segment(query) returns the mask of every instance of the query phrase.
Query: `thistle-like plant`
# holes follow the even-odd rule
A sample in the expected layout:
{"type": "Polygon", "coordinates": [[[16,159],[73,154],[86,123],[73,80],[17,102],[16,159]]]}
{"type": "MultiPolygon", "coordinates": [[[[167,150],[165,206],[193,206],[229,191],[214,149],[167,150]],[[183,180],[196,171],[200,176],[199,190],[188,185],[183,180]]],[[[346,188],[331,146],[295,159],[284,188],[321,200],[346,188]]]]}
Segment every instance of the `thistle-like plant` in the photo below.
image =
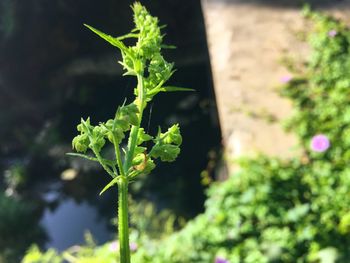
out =
{"type": "Polygon", "coordinates": [[[79,134],[72,140],[72,147],[79,153],[70,153],[69,155],[77,156],[99,162],[103,168],[112,178],[100,193],[101,194],[116,183],[118,187],[118,229],[120,248],[120,262],[125,263],[130,263],[128,216],[128,184],[141,174],[149,174],[156,166],[154,160],[159,159],[165,162],[173,162],[179,154],[182,141],[179,125],[175,124],[163,133],[160,128],[155,136],[148,135],[142,127],[143,113],[149,102],[160,92],[181,91],[190,91],[190,89],[164,85],[174,73],[174,64],[166,61],[161,54],[162,48],[172,48],[174,47],[162,44],[163,36],[156,17],[152,17],[146,9],[137,1],[132,7],[134,15],[135,28],[128,34],[118,37],[112,37],[88,25],[85,26],[112,45],[120,50],[122,59],[119,63],[124,67],[125,75],[137,77],[137,85],[134,90],[135,100],[129,104],[125,103],[118,107],[113,118],[94,126],[88,118],[80,123],[77,127],[79,134]],[[110,160],[103,156],[103,148],[109,143],[113,145],[116,157],[110,160]],[[123,42],[127,39],[135,39],[135,45],[129,46],[123,42]],[[143,143],[153,140],[153,147],[147,148],[143,143]],[[127,146],[123,148],[123,142],[127,141],[127,146]]]}

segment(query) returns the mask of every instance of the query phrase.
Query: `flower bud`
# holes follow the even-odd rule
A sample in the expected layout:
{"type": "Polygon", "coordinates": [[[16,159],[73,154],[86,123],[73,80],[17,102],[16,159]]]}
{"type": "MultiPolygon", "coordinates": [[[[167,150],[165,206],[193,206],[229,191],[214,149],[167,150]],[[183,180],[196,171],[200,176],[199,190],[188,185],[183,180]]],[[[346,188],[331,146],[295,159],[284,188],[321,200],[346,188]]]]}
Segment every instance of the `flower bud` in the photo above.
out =
{"type": "Polygon", "coordinates": [[[177,124],[174,125],[168,129],[167,133],[165,134],[166,136],[164,139],[164,143],[169,144],[181,145],[182,141],[182,137],[180,133],[179,125],[177,124]]]}
{"type": "Polygon", "coordinates": [[[180,153],[180,149],[178,146],[169,144],[156,144],[152,149],[152,157],[157,158],[159,158],[160,156],[161,161],[167,162],[171,162],[175,160],[179,154],[180,153]]]}
{"type": "Polygon", "coordinates": [[[73,138],[72,144],[72,148],[79,152],[85,153],[89,145],[89,139],[87,134],[80,134],[82,135],[77,135],[77,136],[73,138]]]}

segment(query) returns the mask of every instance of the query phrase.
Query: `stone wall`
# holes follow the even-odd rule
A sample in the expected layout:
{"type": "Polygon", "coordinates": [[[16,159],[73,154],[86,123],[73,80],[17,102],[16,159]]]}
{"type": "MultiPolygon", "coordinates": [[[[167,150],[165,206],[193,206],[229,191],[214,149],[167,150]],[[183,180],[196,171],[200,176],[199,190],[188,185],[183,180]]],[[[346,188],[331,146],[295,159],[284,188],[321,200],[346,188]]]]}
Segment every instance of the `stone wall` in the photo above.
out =
{"type": "MultiPolygon", "coordinates": [[[[277,5],[268,1],[210,0],[202,0],[202,4],[205,20],[216,96],[223,139],[228,157],[233,158],[244,155],[253,155],[260,152],[275,156],[287,157],[297,154],[297,139],[291,134],[285,133],[280,123],[291,114],[291,105],[289,101],[279,96],[277,89],[293,75],[281,61],[302,61],[308,54],[307,45],[297,36],[309,25],[302,16],[300,6],[284,5],[277,1],[277,5]]],[[[333,5],[326,5],[322,8],[348,20],[349,1],[333,1],[333,5]]]]}

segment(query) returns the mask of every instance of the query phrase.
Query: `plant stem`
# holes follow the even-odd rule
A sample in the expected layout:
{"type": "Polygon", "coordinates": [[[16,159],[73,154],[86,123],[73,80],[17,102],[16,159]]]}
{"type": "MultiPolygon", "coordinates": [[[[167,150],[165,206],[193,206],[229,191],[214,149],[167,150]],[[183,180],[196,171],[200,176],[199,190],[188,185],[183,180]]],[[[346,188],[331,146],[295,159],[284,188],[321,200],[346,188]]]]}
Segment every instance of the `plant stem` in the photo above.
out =
{"type": "Polygon", "coordinates": [[[99,153],[99,152],[94,149],[92,149],[97,159],[100,163],[101,165],[107,173],[111,175],[113,179],[116,175],[116,174],[113,173],[108,167],[103,160],[103,159],[99,153]]]}
{"type": "Polygon", "coordinates": [[[134,154],[135,148],[137,144],[137,139],[140,126],[142,120],[144,100],[144,93],[143,78],[141,74],[137,74],[138,86],[138,95],[137,99],[139,111],[139,120],[137,125],[132,126],[128,143],[128,147],[124,164],[124,167],[121,167],[121,163],[120,154],[116,148],[117,162],[121,173],[122,169],[125,174],[121,176],[118,182],[118,194],[119,198],[118,203],[118,227],[120,247],[120,263],[130,263],[129,231],[128,220],[128,180],[129,170],[132,164],[132,159],[134,158],[134,154]]]}
{"type": "Polygon", "coordinates": [[[130,257],[129,236],[128,213],[128,180],[126,176],[121,176],[118,182],[118,231],[120,247],[120,263],[130,263],[130,257]]]}
{"type": "Polygon", "coordinates": [[[125,173],[123,167],[121,156],[119,145],[118,146],[114,137],[113,141],[114,140],[115,153],[117,162],[117,167],[118,165],[119,172],[121,176],[125,176],[125,173]]]}
{"type": "Polygon", "coordinates": [[[139,130],[142,119],[143,114],[144,94],[143,78],[141,74],[137,74],[138,86],[138,98],[137,98],[139,105],[138,104],[139,112],[139,121],[138,125],[134,126],[132,126],[129,139],[128,145],[128,149],[125,162],[124,165],[124,172],[127,174],[131,166],[133,157],[134,157],[134,152],[136,145],[139,130]]]}

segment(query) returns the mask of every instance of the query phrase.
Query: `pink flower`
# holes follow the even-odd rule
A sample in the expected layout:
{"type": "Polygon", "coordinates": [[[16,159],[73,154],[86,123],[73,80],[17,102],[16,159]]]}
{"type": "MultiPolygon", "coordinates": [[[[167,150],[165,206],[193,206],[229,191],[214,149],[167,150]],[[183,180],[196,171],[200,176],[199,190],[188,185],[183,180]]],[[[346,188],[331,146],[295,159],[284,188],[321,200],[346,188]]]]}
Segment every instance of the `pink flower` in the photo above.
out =
{"type": "Polygon", "coordinates": [[[333,29],[329,31],[328,34],[329,37],[335,37],[337,35],[337,31],[333,29]]]}
{"type": "Polygon", "coordinates": [[[133,242],[131,242],[130,245],[130,249],[133,253],[134,252],[138,249],[138,247],[137,243],[133,242]]]}
{"type": "Polygon", "coordinates": [[[291,81],[292,80],[292,76],[290,75],[285,75],[280,78],[280,82],[285,84],[291,81]]]}
{"type": "Polygon", "coordinates": [[[319,135],[315,135],[311,140],[310,147],[313,151],[318,152],[323,152],[327,150],[330,146],[330,142],[327,136],[326,136],[322,134],[317,134],[319,135]]]}
{"type": "Polygon", "coordinates": [[[221,257],[216,257],[215,262],[216,263],[229,263],[229,261],[221,257]]]}
{"type": "Polygon", "coordinates": [[[109,246],[109,250],[112,252],[116,252],[118,249],[118,245],[119,245],[118,241],[114,241],[110,243],[109,246]]]}

